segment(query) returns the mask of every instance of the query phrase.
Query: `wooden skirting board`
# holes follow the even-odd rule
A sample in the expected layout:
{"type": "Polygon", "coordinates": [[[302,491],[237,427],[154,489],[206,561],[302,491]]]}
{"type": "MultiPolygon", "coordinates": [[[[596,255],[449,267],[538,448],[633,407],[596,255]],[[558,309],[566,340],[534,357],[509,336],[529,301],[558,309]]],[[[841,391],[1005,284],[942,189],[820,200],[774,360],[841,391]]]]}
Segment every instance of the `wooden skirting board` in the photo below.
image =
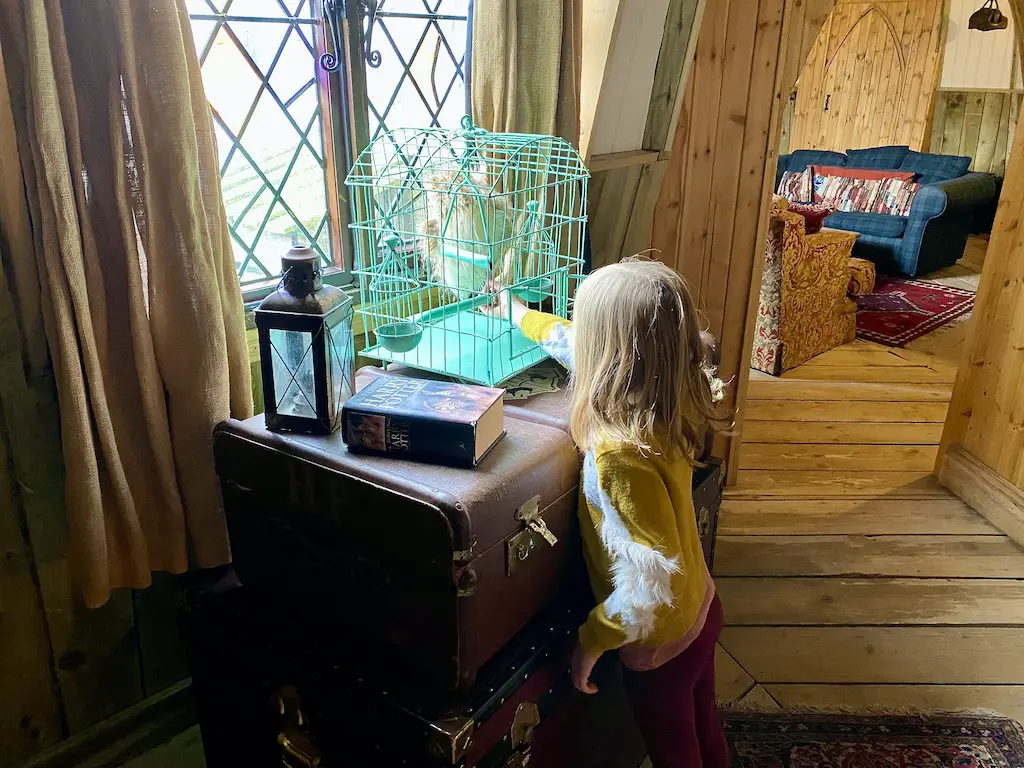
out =
{"type": "Polygon", "coordinates": [[[156,695],[146,699],[127,709],[38,754],[19,768],[102,768],[113,765],[119,765],[167,741],[196,723],[196,713],[190,680],[185,680],[156,695]]]}
{"type": "Polygon", "coordinates": [[[1024,492],[1006,480],[965,450],[960,445],[956,444],[949,447],[943,457],[939,474],[939,481],[1002,531],[1020,546],[1024,547],[1024,492]]]}

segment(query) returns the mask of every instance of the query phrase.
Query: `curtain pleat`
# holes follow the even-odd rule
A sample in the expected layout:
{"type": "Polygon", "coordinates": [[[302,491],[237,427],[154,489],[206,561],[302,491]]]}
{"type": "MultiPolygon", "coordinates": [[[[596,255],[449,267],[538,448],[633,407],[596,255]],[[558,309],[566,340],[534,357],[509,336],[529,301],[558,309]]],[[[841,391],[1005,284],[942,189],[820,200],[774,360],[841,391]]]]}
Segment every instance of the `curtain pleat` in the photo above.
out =
{"type": "MultiPolygon", "coordinates": [[[[87,605],[103,604],[112,588],[148,586],[151,570],[184,571],[192,558],[200,568],[224,564],[230,556],[212,455],[212,427],[227,416],[251,416],[252,402],[241,298],[221,195],[215,139],[184,4],[170,0],[41,0],[24,4],[0,0],[0,33],[21,167],[18,184],[31,212],[32,237],[19,239],[15,256],[35,269],[15,280],[27,349],[32,351],[32,297],[40,307],[59,398],[71,559],[87,605]]],[[[0,231],[18,231],[18,223],[0,206],[0,231]]],[[[0,178],[6,197],[13,179],[0,178]]]]}

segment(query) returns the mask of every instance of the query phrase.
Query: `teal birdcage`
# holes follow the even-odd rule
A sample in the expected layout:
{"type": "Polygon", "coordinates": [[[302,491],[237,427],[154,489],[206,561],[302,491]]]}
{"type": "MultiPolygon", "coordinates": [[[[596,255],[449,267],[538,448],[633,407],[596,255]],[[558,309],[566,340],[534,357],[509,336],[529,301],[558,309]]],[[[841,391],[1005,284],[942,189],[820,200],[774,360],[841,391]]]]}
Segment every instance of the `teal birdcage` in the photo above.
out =
{"type": "Polygon", "coordinates": [[[353,237],[360,290],[360,310],[368,333],[367,348],[360,354],[490,386],[496,385],[546,357],[541,349],[521,334],[508,317],[493,317],[479,310],[494,299],[487,289],[492,280],[530,306],[567,318],[575,286],[581,278],[588,172],[579,154],[567,141],[549,136],[496,133],[475,128],[466,116],[461,130],[413,129],[384,132],[360,154],[345,182],[353,190],[353,237]]]}

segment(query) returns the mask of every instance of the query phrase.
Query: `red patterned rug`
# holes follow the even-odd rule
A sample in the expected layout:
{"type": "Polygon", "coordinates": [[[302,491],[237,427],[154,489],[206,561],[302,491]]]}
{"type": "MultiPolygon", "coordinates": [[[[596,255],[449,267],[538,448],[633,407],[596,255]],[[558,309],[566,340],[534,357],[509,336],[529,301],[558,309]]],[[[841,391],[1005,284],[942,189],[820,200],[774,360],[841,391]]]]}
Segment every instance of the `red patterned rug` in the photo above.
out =
{"type": "Polygon", "coordinates": [[[857,337],[896,347],[903,345],[949,323],[973,309],[974,292],[921,280],[878,276],[874,292],[868,295],[856,297],[857,307],[856,329],[857,337]]]}
{"type": "Polygon", "coordinates": [[[1017,722],[997,716],[953,715],[906,716],[861,716],[810,714],[727,713],[723,716],[732,751],[731,768],[1024,768],[1024,730],[1017,722]]]}

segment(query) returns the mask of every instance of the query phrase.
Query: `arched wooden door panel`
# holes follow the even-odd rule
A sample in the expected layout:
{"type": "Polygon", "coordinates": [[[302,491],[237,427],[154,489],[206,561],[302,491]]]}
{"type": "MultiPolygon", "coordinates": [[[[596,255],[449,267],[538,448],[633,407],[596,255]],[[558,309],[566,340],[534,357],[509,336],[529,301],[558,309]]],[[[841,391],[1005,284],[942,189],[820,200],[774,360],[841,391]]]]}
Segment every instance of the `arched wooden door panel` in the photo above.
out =
{"type": "Polygon", "coordinates": [[[818,36],[798,79],[790,149],[809,148],[836,150],[903,143],[919,149],[923,143],[940,59],[941,0],[911,0],[907,2],[837,2],[818,36]]]}

